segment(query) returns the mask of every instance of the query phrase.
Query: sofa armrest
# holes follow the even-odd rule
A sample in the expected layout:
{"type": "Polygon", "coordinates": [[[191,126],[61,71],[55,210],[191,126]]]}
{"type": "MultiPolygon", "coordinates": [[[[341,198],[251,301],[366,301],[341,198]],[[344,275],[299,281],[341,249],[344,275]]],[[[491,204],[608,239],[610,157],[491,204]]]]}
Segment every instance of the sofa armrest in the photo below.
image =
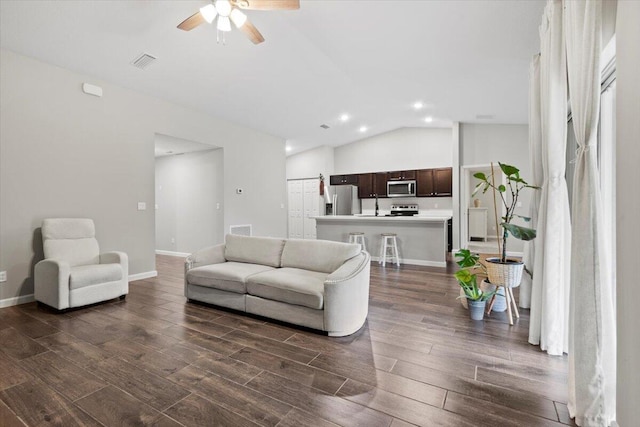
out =
{"type": "Polygon", "coordinates": [[[70,265],[64,261],[52,259],[46,259],[37,263],[34,269],[34,296],[35,300],[43,303],[60,310],[68,308],[70,304],[69,299],[69,291],[70,265]]]}
{"type": "Polygon", "coordinates": [[[370,255],[363,251],[358,255],[348,260],[339,268],[328,276],[324,283],[324,326],[331,336],[343,336],[356,332],[365,322],[368,312],[370,276],[370,255]]]}
{"type": "Polygon", "coordinates": [[[212,264],[216,264],[226,262],[224,255],[225,243],[202,249],[191,254],[185,259],[185,272],[193,268],[212,264]]]}

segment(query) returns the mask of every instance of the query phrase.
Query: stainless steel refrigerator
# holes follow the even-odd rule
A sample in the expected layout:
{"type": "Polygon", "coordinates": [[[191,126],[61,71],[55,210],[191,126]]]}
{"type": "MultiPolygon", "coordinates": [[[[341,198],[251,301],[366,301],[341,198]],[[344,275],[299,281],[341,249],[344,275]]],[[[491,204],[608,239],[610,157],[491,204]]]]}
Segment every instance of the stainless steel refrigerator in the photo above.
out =
{"type": "Polygon", "coordinates": [[[352,215],[361,213],[361,202],[358,196],[358,187],[353,185],[335,185],[330,187],[332,208],[332,215],[352,215]]]}

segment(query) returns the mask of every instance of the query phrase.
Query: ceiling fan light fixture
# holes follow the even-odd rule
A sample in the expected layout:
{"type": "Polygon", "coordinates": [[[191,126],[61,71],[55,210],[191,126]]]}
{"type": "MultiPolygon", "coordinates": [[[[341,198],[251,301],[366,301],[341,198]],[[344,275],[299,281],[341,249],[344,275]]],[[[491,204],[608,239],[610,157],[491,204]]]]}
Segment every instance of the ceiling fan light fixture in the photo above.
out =
{"type": "Polygon", "coordinates": [[[231,12],[232,8],[232,7],[231,3],[227,0],[217,0],[215,4],[215,8],[220,16],[222,17],[226,17],[228,18],[231,12]]]}
{"type": "Polygon", "coordinates": [[[209,4],[200,8],[200,13],[207,23],[211,24],[214,20],[217,14],[217,12],[213,4],[209,4]]]}
{"type": "Polygon", "coordinates": [[[217,26],[218,31],[229,32],[231,31],[231,25],[229,17],[223,16],[218,16],[217,26]]]}
{"type": "Polygon", "coordinates": [[[247,19],[247,16],[242,12],[238,9],[234,8],[231,12],[230,14],[230,18],[233,22],[237,28],[238,28],[242,27],[245,23],[247,19]]]}

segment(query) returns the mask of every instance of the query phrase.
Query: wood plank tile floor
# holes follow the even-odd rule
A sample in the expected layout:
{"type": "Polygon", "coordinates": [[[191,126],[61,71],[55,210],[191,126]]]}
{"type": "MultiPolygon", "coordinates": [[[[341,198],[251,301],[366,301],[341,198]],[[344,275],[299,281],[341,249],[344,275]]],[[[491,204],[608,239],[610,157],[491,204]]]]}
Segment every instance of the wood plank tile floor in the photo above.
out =
{"type": "Polygon", "coordinates": [[[482,322],[472,322],[456,298],[459,289],[452,277],[453,264],[446,268],[372,266],[369,318],[364,328],[350,337],[332,338],[307,330],[184,301],[182,258],[157,256],[158,278],[131,282],[129,297],[60,314],[33,303],[0,310],[0,426],[78,425],[243,426],[506,426],[573,425],[567,414],[567,358],[549,356],[527,342],[529,313],[525,309],[514,326],[509,327],[504,313],[494,313],[482,322]]]}

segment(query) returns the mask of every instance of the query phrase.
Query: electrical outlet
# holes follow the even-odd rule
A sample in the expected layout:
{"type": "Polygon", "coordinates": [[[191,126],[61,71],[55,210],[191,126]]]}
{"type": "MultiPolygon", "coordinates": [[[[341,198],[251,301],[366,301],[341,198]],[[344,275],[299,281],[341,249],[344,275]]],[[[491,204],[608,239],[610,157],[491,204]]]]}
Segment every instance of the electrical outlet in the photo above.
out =
{"type": "Polygon", "coordinates": [[[220,208],[220,203],[216,203],[216,209],[219,210],[220,208]]]}
{"type": "Polygon", "coordinates": [[[137,208],[139,211],[146,210],[146,203],[144,202],[138,202],[137,204],[137,208]]]}
{"type": "Polygon", "coordinates": [[[175,238],[171,237],[173,238],[170,239],[172,244],[176,243],[175,242],[175,238]]]}
{"type": "Polygon", "coordinates": [[[7,280],[7,272],[5,271],[0,271],[0,282],[6,282],[7,280]]]}

